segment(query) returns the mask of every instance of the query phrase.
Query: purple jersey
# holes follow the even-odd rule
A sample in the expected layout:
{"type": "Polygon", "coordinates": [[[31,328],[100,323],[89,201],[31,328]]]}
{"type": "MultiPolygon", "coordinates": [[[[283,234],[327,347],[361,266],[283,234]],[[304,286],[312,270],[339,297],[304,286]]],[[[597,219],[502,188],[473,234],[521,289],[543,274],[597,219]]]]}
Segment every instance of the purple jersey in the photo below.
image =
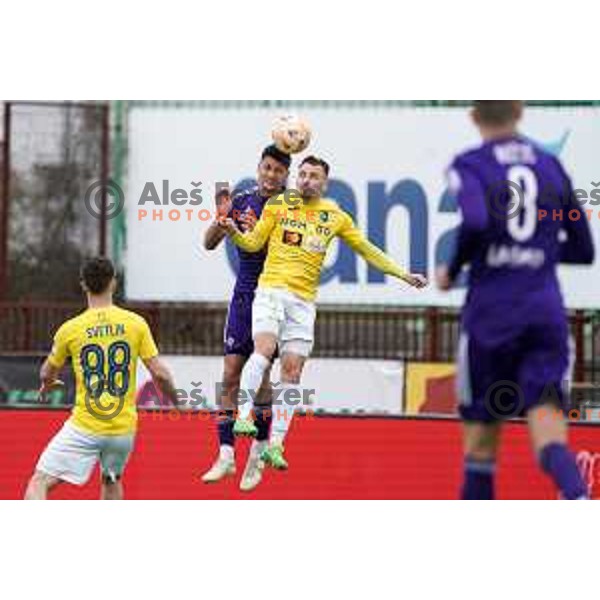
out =
{"type": "MultiPolygon", "coordinates": [[[[252,320],[252,307],[254,296],[266,257],[266,249],[256,253],[248,253],[236,246],[239,259],[239,265],[235,287],[228,310],[228,314],[224,332],[225,354],[230,355],[250,356],[253,351],[252,320]]],[[[259,195],[257,187],[237,194],[233,197],[231,210],[228,216],[234,220],[238,228],[243,229],[243,224],[240,218],[245,212],[252,212],[259,218],[268,199],[259,195]]]]}
{"type": "Polygon", "coordinates": [[[450,276],[454,280],[465,263],[470,265],[467,301],[463,313],[463,325],[467,332],[476,331],[479,339],[492,342],[510,339],[528,324],[563,324],[566,317],[556,269],[559,262],[590,264],[593,260],[594,250],[586,215],[574,199],[571,183],[559,161],[525,138],[516,136],[486,143],[456,158],[449,173],[450,190],[455,194],[462,214],[454,256],[450,266],[450,276]]]}
{"type": "MultiPolygon", "coordinates": [[[[239,267],[235,287],[234,294],[241,292],[254,292],[257,286],[259,278],[262,272],[264,263],[266,258],[266,249],[253,253],[246,252],[236,246],[239,259],[239,267]]],[[[255,187],[251,189],[237,194],[233,197],[232,206],[229,217],[233,219],[239,229],[243,229],[243,224],[240,220],[240,216],[247,212],[253,212],[258,220],[261,215],[268,198],[264,198],[258,193],[258,188],[255,187]]]]}
{"type": "Polygon", "coordinates": [[[468,297],[463,313],[463,328],[459,350],[458,376],[461,416],[468,421],[492,422],[524,414],[536,405],[551,402],[567,409],[568,401],[563,384],[569,370],[568,324],[556,271],[560,262],[585,264],[593,262],[594,250],[586,215],[575,201],[570,181],[558,160],[524,138],[516,136],[483,144],[480,148],[461,155],[454,162],[449,175],[451,192],[455,192],[462,216],[457,238],[457,247],[449,269],[451,279],[455,279],[463,265],[470,264],[468,297]],[[548,384],[554,392],[554,397],[548,398],[548,384]]]}

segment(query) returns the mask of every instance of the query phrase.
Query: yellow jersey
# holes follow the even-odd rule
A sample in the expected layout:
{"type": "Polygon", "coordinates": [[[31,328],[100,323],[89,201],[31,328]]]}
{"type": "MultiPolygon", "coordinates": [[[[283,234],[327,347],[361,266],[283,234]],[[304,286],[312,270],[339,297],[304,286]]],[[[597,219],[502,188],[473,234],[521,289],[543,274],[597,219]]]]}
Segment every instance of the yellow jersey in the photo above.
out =
{"type": "Polygon", "coordinates": [[[231,236],[234,243],[247,252],[258,252],[268,240],[268,253],[259,282],[261,288],[284,288],[306,300],[313,301],[316,297],[322,269],[328,247],[335,237],[339,237],[373,266],[383,272],[404,280],[408,274],[386,254],[370,242],[355,225],[352,218],[333,201],[326,199],[313,199],[306,202],[287,192],[268,201],[253,231],[245,233],[235,233],[231,236]]]}
{"type": "Polygon", "coordinates": [[[137,427],[136,389],[137,359],[147,360],[158,355],[158,350],[147,322],[139,315],[115,306],[99,308],[89,308],[78,316],[64,323],[55,334],[53,347],[48,360],[53,367],[61,368],[70,356],[75,375],[76,396],[70,422],[79,429],[97,435],[121,435],[133,433],[137,427]]]}

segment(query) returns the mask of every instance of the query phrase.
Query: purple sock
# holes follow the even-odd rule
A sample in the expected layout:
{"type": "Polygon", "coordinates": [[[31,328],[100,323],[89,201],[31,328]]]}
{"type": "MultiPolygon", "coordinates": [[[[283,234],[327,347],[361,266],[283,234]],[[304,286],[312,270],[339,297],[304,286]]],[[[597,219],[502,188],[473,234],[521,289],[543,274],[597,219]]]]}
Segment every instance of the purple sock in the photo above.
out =
{"type": "Polygon", "coordinates": [[[234,435],[233,431],[235,419],[235,411],[231,410],[227,410],[221,411],[217,414],[217,423],[219,442],[221,446],[227,445],[228,446],[234,446],[234,435]]]}
{"type": "Polygon", "coordinates": [[[255,423],[257,430],[256,441],[267,441],[269,438],[270,429],[272,421],[272,407],[270,406],[258,405],[254,407],[255,423]]]}
{"type": "Polygon", "coordinates": [[[584,482],[573,455],[565,445],[558,443],[551,443],[542,449],[539,457],[541,466],[545,473],[551,477],[566,500],[573,500],[587,497],[588,493],[587,488],[584,482]]]}
{"type": "Polygon", "coordinates": [[[483,461],[467,456],[465,456],[463,485],[461,495],[461,499],[466,500],[494,500],[494,485],[496,465],[494,461],[483,461]]]}

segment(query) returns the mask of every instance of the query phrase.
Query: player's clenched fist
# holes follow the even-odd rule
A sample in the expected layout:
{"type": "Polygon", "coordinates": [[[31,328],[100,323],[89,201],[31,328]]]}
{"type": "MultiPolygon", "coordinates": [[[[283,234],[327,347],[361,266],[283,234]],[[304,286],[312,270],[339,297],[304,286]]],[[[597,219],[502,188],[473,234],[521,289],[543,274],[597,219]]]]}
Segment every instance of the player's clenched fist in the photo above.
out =
{"type": "Polygon", "coordinates": [[[228,235],[232,235],[239,232],[233,219],[224,217],[220,217],[217,221],[219,225],[228,235]]]}
{"type": "Polygon", "coordinates": [[[410,285],[415,288],[420,289],[427,287],[429,283],[426,277],[420,274],[414,274],[412,273],[407,275],[403,280],[410,285]]]}
{"type": "Polygon", "coordinates": [[[38,391],[38,400],[42,403],[48,402],[47,393],[56,388],[60,387],[64,388],[65,386],[64,382],[58,379],[54,379],[50,381],[43,381],[38,391]]]}
{"type": "Polygon", "coordinates": [[[447,266],[444,265],[439,267],[436,272],[436,282],[439,289],[443,291],[448,291],[452,287],[452,283],[447,266]]]}

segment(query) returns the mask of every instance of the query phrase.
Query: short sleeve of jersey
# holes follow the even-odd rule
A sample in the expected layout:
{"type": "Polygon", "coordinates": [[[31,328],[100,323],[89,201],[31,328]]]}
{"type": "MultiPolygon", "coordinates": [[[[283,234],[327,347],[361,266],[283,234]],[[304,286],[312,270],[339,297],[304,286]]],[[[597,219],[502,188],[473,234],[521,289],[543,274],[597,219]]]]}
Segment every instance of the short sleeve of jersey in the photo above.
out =
{"type": "Polygon", "coordinates": [[[240,213],[244,207],[244,194],[245,193],[241,192],[234,195],[232,199],[231,208],[228,214],[228,218],[235,220],[240,213]]]}
{"type": "Polygon", "coordinates": [[[139,355],[142,360],[148,360],[158,355],[159,354],[158,349],[149,326],[145,320],[142,320],[142,334],[140,346],[139,355]]]}
{"type": "Polygon", "coordinates": [[[68,343],[69,337],[69,328],[68,324],[63,324],[56,333],[54,337],[52,349],[48,358],[49,363],[56,368],[61,368],[69,355],[68,343]]]}

